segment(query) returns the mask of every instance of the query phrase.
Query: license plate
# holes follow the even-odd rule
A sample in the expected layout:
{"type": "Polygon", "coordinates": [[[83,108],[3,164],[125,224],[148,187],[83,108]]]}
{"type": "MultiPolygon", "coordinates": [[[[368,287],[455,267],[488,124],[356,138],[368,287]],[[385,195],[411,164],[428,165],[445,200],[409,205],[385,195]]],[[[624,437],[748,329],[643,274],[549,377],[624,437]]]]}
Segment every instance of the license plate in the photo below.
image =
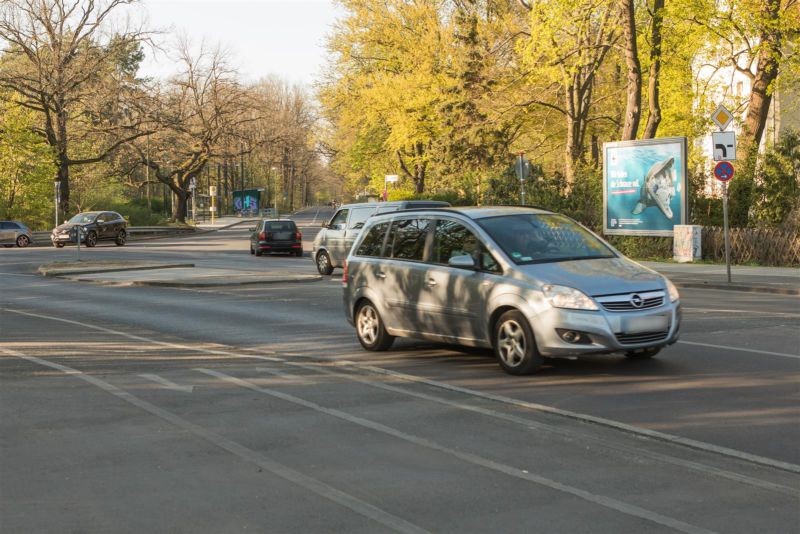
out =
{"type": "Polygon", "coordinates": [[[625,333],[632,334],[646,332],[651,332],[666,331],[669,327],[669,317],[665,315],[652,315],[650,316],[626,318],[623,324],[623,332],[625,333]]]}

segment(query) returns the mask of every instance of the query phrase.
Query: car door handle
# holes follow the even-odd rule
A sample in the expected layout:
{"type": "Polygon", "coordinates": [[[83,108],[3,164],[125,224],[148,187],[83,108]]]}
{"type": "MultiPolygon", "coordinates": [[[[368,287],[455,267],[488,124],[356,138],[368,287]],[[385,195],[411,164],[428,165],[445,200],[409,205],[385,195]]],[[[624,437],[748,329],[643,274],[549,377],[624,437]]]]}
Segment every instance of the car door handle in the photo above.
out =
{"type": "Polygon", "coordinates": [[[433,287],[439,284],[432,278],[430,278],[426,280],[425,285],[428,287],[433,287]]]}
{"type": "Polygon", "coordinates": [[[377,278],[384,279],[386,278],[386,274],[383,272],[377,272],[376,275],[377,278]]]}

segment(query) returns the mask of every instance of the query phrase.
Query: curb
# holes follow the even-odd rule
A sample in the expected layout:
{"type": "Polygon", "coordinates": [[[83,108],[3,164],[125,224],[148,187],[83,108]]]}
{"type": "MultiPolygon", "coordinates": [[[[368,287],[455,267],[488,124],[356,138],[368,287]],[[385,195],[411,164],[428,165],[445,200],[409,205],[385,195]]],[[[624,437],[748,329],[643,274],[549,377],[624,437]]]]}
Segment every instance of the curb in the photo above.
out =
{"type": "Polygon", "coordinates": [[[194,263],[187,263],[183,264],[174,264],[152,265],[139,266],[115,267],[106,269],[98,268],[63,270],[45,270],[43,273],[40,266],[39,273],[46,277],[53,277],[68,276],[86,274],[98,274],[116,272],[152,270],[174,268],[186,268],[195,267],[194,263]]]}
{"type": "Polygon", "coordinates": [[[754,286],[731,284],[720,282],[683,282],[672,279],[670,280],[679,288],[702,289],[707,289],[724,290],[746,292],[769,294],[775,294],[793,296],[800,296],[800,289],[760,286],[754,286]]]}
{"type": "Polygon", "coordinates": [[[96,280],[82,280],[78,279],[73,281],[90,283],[107,286],[128,287],[153,287],[176,288],[200,288],[233,286],[254,285],[266,285],[280,283],[308,283],[320,281],[323,277],[319,276],[310,275],[305,278],[289,278],[289,277],[264,280],[256,280],[234,281],[227,280],[223,281],[212,281],[212,280],[193,282],[187,281],[178,281],[156,280],[150,281],[142,280],[120,281],[96,280]]]}

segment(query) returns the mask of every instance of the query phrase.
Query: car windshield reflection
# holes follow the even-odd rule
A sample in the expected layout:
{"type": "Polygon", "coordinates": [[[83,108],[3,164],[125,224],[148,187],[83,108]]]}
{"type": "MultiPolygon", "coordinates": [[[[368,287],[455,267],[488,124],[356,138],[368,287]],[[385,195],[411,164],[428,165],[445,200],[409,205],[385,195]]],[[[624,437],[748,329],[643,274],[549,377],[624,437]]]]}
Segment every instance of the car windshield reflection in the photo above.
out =
{"type": "Polygon", "coordinates": [[[81,213],[72,217],[68,222],[75,224],[85,224],[90,223],[94,221],[97,214],[95,213],[81,213]]]}
{"type": "Polygon", "coordinates": [[[606,245],[581,226],[565,216],[556,214],[518,214],[481,219],[477,221],[502,249],[512,261],[519,265],[617,257],[615,253],[606,245]]]}

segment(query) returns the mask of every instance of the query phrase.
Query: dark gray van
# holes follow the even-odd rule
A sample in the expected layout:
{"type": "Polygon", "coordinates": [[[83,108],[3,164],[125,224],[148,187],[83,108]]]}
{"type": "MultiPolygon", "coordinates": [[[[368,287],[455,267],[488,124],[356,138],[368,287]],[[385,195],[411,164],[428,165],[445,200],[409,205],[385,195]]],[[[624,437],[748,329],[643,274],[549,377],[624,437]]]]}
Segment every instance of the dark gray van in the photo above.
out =
{"type": "Polygon", "coordinates": [[[420,208],[435,208],[450,207],[449,203],[441,201],[415,200],[347,204],[340,206],[329,221],[323,224],[313,243],[311,256],[315,263],[320,274],[330,275],[335,267],[341,267],[366,220],[373,215],[407,209],[420,208]]]}

